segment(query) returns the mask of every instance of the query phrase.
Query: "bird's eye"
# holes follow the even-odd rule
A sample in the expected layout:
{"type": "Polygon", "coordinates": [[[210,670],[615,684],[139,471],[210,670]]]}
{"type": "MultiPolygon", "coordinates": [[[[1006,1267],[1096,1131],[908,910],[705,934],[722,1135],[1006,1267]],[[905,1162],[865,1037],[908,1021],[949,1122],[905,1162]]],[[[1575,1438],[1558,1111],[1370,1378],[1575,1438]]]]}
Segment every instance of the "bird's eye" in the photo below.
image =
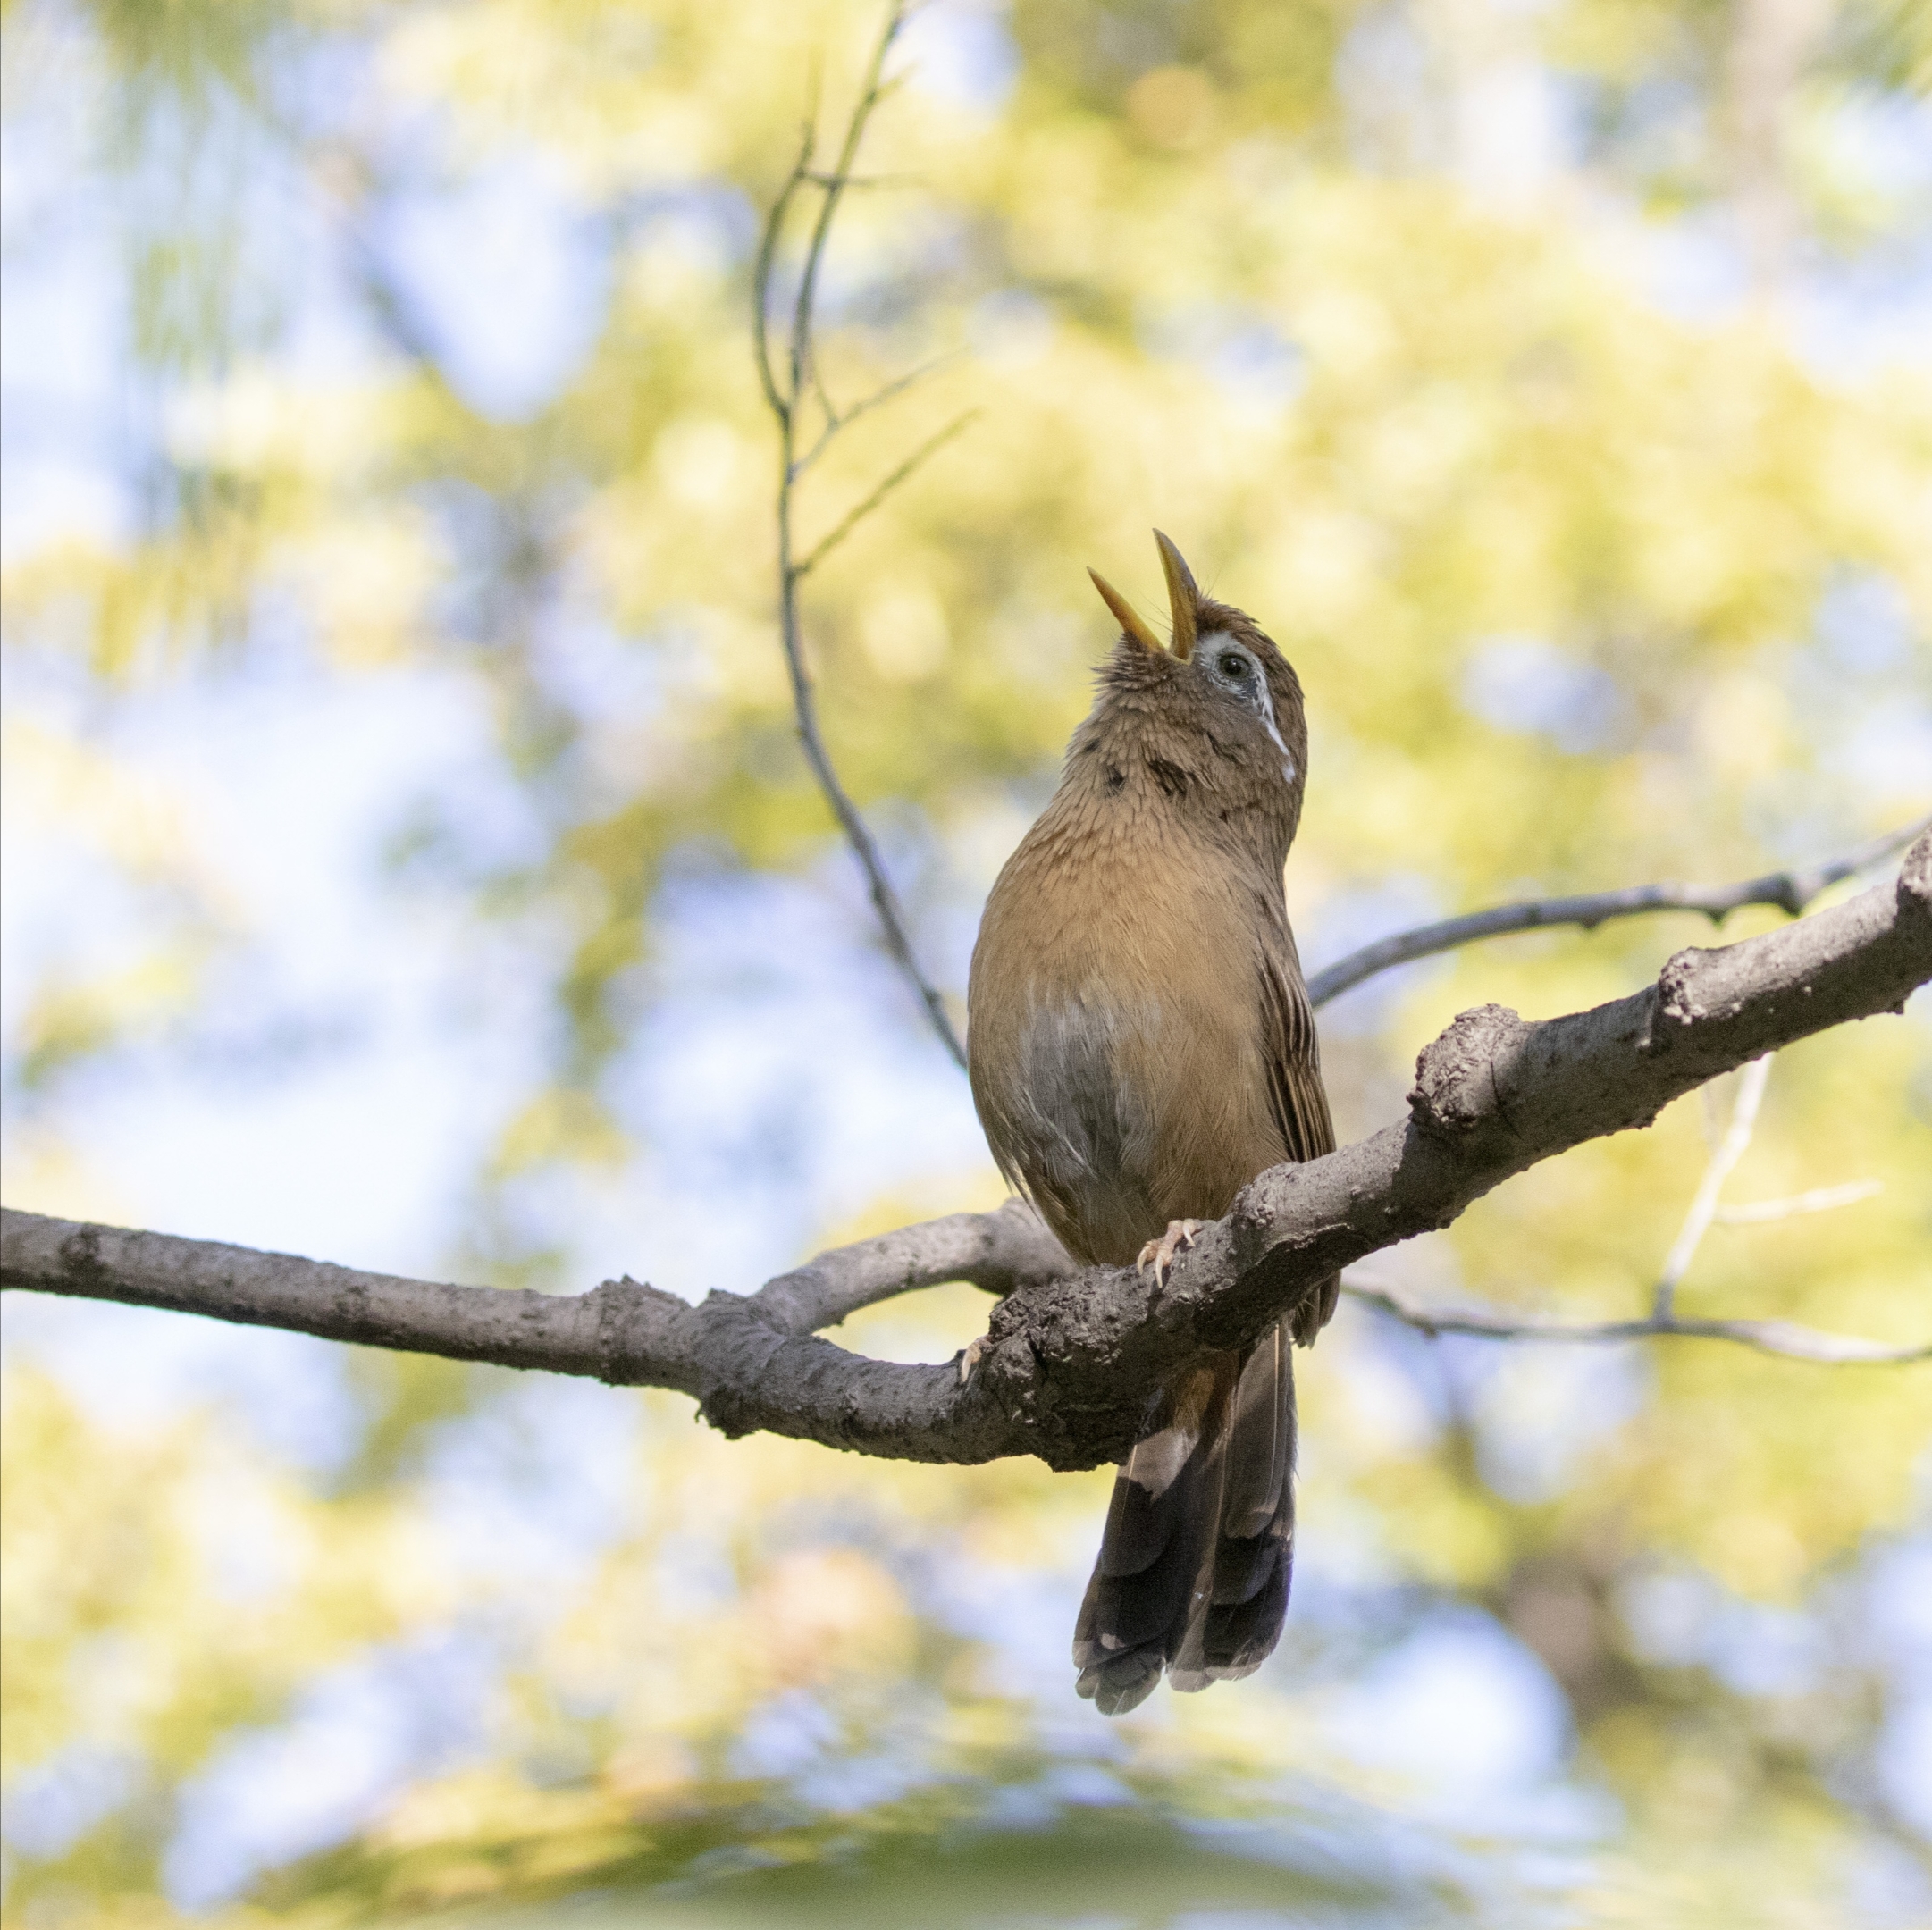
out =
{"type": "Polygon", "coordinates": [[[1239,681],[1246,678],[1248,674],[1248,666],[1247,659],[1237,652],[1230,651],[1222,654],[1219,659],[1217,667],[1222,675],[1231,680],[1239,681]]]}

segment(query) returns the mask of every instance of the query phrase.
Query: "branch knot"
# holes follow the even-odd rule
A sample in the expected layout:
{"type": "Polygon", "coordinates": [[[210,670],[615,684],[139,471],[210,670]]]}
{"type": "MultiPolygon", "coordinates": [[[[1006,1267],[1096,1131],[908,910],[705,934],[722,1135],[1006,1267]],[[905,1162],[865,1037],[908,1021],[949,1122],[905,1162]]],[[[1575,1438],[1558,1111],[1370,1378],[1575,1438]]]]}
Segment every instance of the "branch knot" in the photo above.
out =
{"type": "Polygon", "coordinates": [[[1672,954],[1659,974],[1644,1048],[1652,1054],[1667,1051],[1676,1038],[1709,1013],[1698,994],[1696,982],[1701,966],[1709,953],[1694,946],[1672,954]]]}
{"type": "Polygon", "coordinates": [[[1417,1058],[1415,1087],[1408,1096],[1412,1115],[1426,1130],[1458,1137],[1502,1111],[1498,1067],[1512,1057],[1530,1029],[1513,1010],[1494,1003],[1462,1012],[1417,1058]]]}
{"type": "Polygon", "coordinates": [[[1916,912],[1919,918],[1932,921],[1932,831],[1928,831],[1915,841],[1906,852],[1897,883],[1898,902],[1901,910],[1916,912]]]}

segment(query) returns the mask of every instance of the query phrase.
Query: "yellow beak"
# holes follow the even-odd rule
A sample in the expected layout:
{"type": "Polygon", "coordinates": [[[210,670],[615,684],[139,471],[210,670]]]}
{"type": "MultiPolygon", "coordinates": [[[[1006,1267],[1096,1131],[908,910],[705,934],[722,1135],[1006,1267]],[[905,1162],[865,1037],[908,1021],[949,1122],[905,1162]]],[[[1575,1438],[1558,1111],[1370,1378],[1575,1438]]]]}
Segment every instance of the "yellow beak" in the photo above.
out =
{"type": "Polygon", "coordinates": [[[1184,662],[1191,658],[1197,640],[1197,613],[1198,592],[1193,576],[1174,542],[1161,531],[1154,531],[1166,578],[1171,606],[1172,654],[1184,662]]]}
{"type": "Polygon", "coordinates": [[[1163,648],[1147,625],[1130,606],[1125,598],[1097,572],[1089,567],[1088,574],[1101,597],[1121,627],[1124,634],[1147,650],[1158,653],[1163,648]]]}

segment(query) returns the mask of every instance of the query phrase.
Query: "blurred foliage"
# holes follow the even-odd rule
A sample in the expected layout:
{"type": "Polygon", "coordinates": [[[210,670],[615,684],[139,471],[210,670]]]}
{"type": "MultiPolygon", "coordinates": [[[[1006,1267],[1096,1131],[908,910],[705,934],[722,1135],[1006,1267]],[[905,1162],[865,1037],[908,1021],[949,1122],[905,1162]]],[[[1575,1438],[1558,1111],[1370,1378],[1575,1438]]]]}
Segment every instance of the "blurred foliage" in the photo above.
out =
{"type": "MultiPolygon", "coordinates": [[[[882,824],[928,927],[978,895],[1045,792],[1105,635],[1084,561],[1159,606],[1149,524],[1279,638],[1308,686],[1315,771],[1289,892],[1306,948],[1529,890],[1737,876],[1819,856],[1925,809],[1932,773],[1885,761],[1883,725],[1932,703],[1932,374],[1924,360],[1805,353],[1808,275],[1882,274],[1923,243],[1927,178],[1882,158],[1924,125],[1927,10],[1860,1],[1826,8],[1776,96],[1775,170],[1741,145],[1755,0],[1423,0],[1368,9],[1332,0],[1024,0],[925,15],[834,244],[822,373],[846,403],[929,357],[965,352],[839,444],[805,488],[804,544],[963,405],[980,417],[810,582],[806,614],[834,758],[882,824]],[[1790,257],[1742,289],[1726,210],[1747,189],[1782,209],[1790,257]]],[[[1573,1377],[1545,1351],[1439,1349],[1346,1315],[1306,1369],[1306,1541],[1346,1578],[1342,1610],[1298,1619],[1271,1675],[1073,1746],[950,1608],[963,1572],[1021,1586],[1089,1539],[1105,1477],[887,1467],[693,1432],[675,1399],[608,1396],[635,1423],[617,1533],[517,1674],[480,1699],[470,1766],[410,1791],[376,1829],[269,1875],[234,1922],[539,1921],[550,1898],[652,1891],[651,1921],[978,1921],[974,1895],[1046,1917],[1168,1923],[1182,1908],[1271,1909],[1326,1922],[1843,1922],[1848,1867],[1875,1842],[1928,1867],[1869,1766],[1888,1689],[1878,1660],[1830,1619],[1869,1557],[1925,1522],[1926,1380],[1684,1346],[1621,1362],[1624,1407],[1544,1457],[1573,1377]],[[1376,1806],[1402,1789],[1322,1738],[1350,1671],[1456,1601],[1482,1609],[1541,1659],[1575,1726],[1575,1777],[1613,1806],[1616,1853],[1516,1891],[1479,1844],[1389,1847],[1376,1806]],[[1674,1599],[1700,1618],[1801,1610],[1827,1632],[1795,1686],[1743,1686],[1644,1605],[1674,1599]],[[791,1724],[811,1775],[759,1769],[743,1739],[791,1724]]],[[[829,821],[796,753],[771,615],[771,441],[748,353],[748,253],[819,72],[827,125],[843,111],[875,11],[835,1],[15,4],[6,10],[8,115],[29,132],[38,99],[87,118],[99,202],[122,254],[139,524],[117,541],[55,531],[7,564],[4,636],[16,661],[58,661],[119,706],[293,639],[340,677],[430,661],[476,679],[542,835],[509,855],[434,796],[398,817],[396,879],[543,935],[559,1020],[547,1081],[501,1121],[474,1238],[502,1280],[567,1273],[491,1204],[519,1174],[620,1166],[634,1139],[609,1077],[649,997],[655,904],[678,870],[795,869],[824,856],[829,821]],[[468,376],[401,242],[406,219],[504,168],[542,175],[584,256],[589,345],[553,392],[526,406],[468,376]],[[294,324],[323,273],[357,354],[303,353],[294,324]]],[[[411,1656],[495,1599],[445,1526],[435,1455],[453,1420],[517,1410],[504,1379],[435,1362],[354,1358],[361,1446],[326,1480],[267,1469],[217,1414],[150,1433],[88,1417],[28,1363],[7,1381],[4,1775],[16,1794],[93,1766],[114,1800],[8,1852],[9,1920],[164,1925],[163,1862],[193,1778],[369,1654],[411,1656]]],[[[1685,1300],[1897,1340],[1923,1330],[1932,1244],[1931,1076],[1923,1018],[1835,1033],[1784,1056],[1735,1196],[1877,1179],[1884,1193],[1833,1214],[1711,1230],[1685,1300]]],[[[243,921],[152,799],[70,739],[9,724],[9,785],[138,892],[147,946],[97,974],[54,960],[21,1003],[10,1197],[31,1206],[63,1081],[196,1011],[243,921]]],[[[1525,1175],[1441,1238],[1384,1259],[1415,1285],[1596,1317],[1640,1308],[1705,1156],[1697,1103],[1525,1175]]],[[[1708,927],[1672,919],[1495,943],[1352,996],[1326,1020],[1330,1079],[1345,1132],[1395,1116],[1415,1048],[1459,1009],[1491,998],[1538,1016],[1625,993],[1708,927]]],[[[868,1316],[863,1332],[943,1355],[983,1317],[970,1294],[868,1316]]]]}

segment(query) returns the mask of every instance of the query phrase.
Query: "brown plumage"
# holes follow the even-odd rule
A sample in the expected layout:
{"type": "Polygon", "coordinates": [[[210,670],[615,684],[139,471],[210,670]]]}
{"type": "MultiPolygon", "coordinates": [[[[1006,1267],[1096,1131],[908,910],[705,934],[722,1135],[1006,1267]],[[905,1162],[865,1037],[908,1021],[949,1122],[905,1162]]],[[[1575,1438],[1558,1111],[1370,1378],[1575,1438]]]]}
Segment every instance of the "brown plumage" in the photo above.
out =
{"type": "MultiPolygon", "coordinates": [[[[1172,604],[1172,644],[1165,649],[1108,583],[1094,581],[1123,627],[1089,715],[1074,734],[1056,793],[1002,871],[987,905],[970,971],[969,1055],[977,1110],[1003,1173],[1030,1197],[1070,1253],[1087,1263],[1164,1267],[1195,1221],[1222,1217],[1240,1187],[1271,1164],[1317,1157],[1334,1145],[1312,1017],[1285,909],[1281,870],[1301,813],[1307,736],[1299,681],[1272,642],[1245,613],[1201,596],[1173,544],[1157,533],[1172,604]]],[[[1115,1482],[1102,1546],[1074,1634],[1079,1691],[1109,1715],[1134,1708],[1167,1671],[1180,1691],[1250,1674],[1273,1651],[1285,1615],[1292,1553],[1295,1412],[1289,1342],[1307,1344],[1334,1309],[1333,1280],[1244,1356],[1229,1354],[1164,1387],[1115,1482]]]]}

